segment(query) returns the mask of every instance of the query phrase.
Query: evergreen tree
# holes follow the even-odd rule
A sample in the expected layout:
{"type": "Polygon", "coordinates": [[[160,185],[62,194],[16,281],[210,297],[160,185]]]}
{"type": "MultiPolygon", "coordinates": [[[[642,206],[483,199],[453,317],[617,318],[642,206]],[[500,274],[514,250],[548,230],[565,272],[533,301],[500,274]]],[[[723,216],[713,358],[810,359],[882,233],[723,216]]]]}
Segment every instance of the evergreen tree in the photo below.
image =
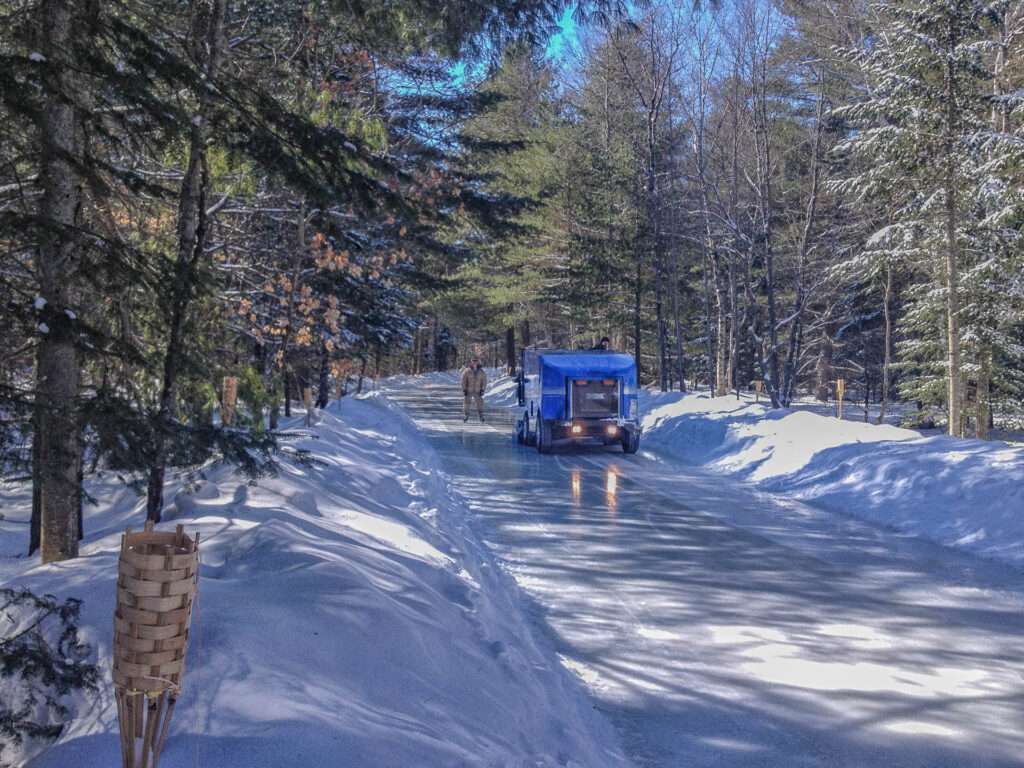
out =
{"type": "MultiPolygon", "coordinates": [[[[843,147],[864,169],[842,185],[845,190],[863,200],[889,199],[893,208],[891,224],[870,242],[895,256],[912,259],[910,265],[920,280],[908,293],[910,304],[904,323],[910,333],[902,352],[917,374],[904,380],[903,391],[907,397],[927,403],[946,402],[949,434],[962,436],[966,433],[965,389],[973,375],[966,361],[989,355],[974,348],[979,344],[998,343],[991,332],[992,318],[977,312],[965,315],[966,276],[974,274],[982,261],[1000,262],[993,255],[1012,250],[1007,239],[1016,240],[1016,232],[988,218],[988,212],[1017,206],[1005,198],[993,206],[992,198],[1014,188],[1006,172],[1019,163],[1015,137],[992,126],[992,63],[997,47],[991,36],[1006,6],[959,0],[952,2],[881,3],[875,6],[877,25],[869,45],[849,55],[869,76],[870,89],[865,100],[839,109],[836,114],[859,129],[843,147]]],[[[984,282],[973,279],[969,290],[984,290],[984,282]]],[[[1013,360],[1017,350],[1003,346],[1013,360]]]]}

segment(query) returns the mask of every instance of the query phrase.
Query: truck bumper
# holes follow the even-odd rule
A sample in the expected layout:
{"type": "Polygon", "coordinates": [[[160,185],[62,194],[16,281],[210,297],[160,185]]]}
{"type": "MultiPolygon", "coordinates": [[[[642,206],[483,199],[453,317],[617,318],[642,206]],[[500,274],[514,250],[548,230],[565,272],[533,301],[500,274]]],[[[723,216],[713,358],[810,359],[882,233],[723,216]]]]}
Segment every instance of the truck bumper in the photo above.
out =
{"type": "Polygon", "coordinates": [[[620,419],[577,419],[573,420],[558,420],[553,425],[553,439],[600,440],[607,443],[619,442],[623,437],[634,433],[639,434],[641,430],[636,422],[620,419]]]}

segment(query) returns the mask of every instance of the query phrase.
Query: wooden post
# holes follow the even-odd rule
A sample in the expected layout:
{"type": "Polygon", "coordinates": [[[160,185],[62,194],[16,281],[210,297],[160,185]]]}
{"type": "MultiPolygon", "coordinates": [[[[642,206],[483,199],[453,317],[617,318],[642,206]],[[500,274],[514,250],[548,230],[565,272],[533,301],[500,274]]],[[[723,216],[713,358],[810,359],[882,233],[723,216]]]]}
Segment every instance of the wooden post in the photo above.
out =
{"type": "Polygon", "coordinates": [[[763,380],[758,380],[754,382],[755,388],[755,403],[759,403],[759,398],[762,391],[763,384],[763,380]]]}
{"type": "Polygon", "coordinates": [[[842,418],[845,383],[845,379],[837,379],[837,386],[838,412],[838,417],[841,421],[842,418]]]}
{"type": "Polygon", "coordinates": [[[302,391],[302,396],[306,411],[306,426],[310,426],[311,422],[312,398],[312,392],[310,387],[304,387],[302,391]]]}
{"type": "Polygon", "coordinates": [[[225,376],[222,382],[222,422],[223,426],[230,427],[232,422],[233,412],[237,399],[237,389],[238,379],[235,377],[229,377],[225,376]]]}

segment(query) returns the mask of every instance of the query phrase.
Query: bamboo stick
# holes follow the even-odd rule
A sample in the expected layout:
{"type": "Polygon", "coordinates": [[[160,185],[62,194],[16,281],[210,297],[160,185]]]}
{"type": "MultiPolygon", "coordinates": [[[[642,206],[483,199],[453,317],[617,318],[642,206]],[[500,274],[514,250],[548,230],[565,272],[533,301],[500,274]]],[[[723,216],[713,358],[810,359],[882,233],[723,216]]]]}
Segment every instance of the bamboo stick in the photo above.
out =
{"type": "Polygon", "coordinates": [[[166,713],[163,720],[159,738],[154,751],[153,764],[153,768],[157,768],[157,764],[161,755],[173,711],[177,700],[177,695],[172,694],[169,698],[166,713]]]}

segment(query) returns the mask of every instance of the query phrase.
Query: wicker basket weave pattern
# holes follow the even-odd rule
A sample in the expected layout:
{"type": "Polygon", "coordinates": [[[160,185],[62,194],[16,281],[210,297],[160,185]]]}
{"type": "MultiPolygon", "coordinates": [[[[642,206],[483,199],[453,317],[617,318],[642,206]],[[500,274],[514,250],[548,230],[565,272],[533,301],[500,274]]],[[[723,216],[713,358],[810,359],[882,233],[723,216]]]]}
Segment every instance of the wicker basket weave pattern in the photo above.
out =
{"type": "Polygon", "coordinates": [[[133,533],[130,529],[123,536],[119,565],[114,622],[113,683],[130,691],[152,692],[180,688],[186,653],[198,564],[198,542],[189,538],[180,526],[173,532],[147,530],[133,533]]]}

